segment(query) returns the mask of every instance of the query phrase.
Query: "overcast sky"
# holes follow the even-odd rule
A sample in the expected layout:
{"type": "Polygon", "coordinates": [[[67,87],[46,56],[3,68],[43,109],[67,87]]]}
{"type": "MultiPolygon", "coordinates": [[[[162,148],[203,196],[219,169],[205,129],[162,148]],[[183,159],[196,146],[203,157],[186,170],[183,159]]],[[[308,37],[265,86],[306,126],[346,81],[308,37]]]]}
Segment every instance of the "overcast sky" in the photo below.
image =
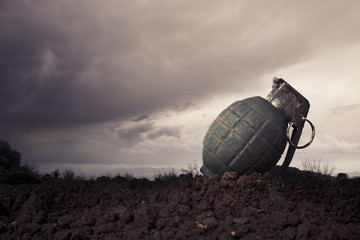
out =
{"type": "MultiPolygon", "coordinates": [[[[181,168],[195,161],[201,167],[202,140],[208,127],[220,112],[234,101],[258,95],[264,97],[270,92],[273,76],[282,77],[309,100],[311,105],[308,117],[316,126],[317,134],[313,144],[306,149],[297,151],[292,166],[300,166],[304,158],[327,160],[339,172],[360,171],[360,146],[358,122],[360,115],[360,70],[360,1],[232,1],[198,0],[187,1],[145,0],[140,1],[102,0],[57,1],[37,0],[1,0],[0,8],[0,139],[6,140],[23,155],[23,161],[33,164],[43,172],[69,168],[85,173],[121,172],[131,168],[181,168]]],[[[308,136],[306,131],[303,136],[305,143],[308,136]]]]}

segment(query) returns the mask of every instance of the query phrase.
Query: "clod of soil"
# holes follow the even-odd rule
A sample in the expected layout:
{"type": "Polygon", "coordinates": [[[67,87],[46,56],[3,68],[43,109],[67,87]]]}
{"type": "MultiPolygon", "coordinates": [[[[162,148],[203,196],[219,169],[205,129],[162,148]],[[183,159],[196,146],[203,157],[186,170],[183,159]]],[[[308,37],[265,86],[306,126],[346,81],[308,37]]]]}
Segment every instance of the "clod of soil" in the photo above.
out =
{"type": "Polygon", "coordinates": [[[320,179],[287,181],[272,177],[268,174],[254,174],[247,176],[239,176],[235,171],[221,176],[206,177],[200,176],[195,177],[185,176],[167,182],[151,181],[143,179],[100,179],[96,181],[71,181],[59,180],[30,185],[26,184],[16,186],[0,184],[0,239],[360,239],[360,180],[330,180],[320,179]]]}

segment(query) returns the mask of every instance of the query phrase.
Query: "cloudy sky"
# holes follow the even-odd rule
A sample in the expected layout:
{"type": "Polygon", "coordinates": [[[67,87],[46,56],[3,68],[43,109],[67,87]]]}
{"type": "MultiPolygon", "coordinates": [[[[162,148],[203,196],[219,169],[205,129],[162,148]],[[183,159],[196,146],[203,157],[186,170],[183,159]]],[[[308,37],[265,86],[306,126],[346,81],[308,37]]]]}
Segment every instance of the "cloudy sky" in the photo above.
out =
{"type": "MultiPolygon", "coordinates": [[[[308,117],[316,125],[317,134],[313,144],[305,150],[297,151],[291,166],[300,166],[304,158],[327,160],[339,172],[360,171],[360,146],[358,122],[360,118],[360,70],[360,3],[356,1],[250,1],[241,0],[231,1],[197,0],[188,1],[146,0],[131,1],[119,0],[48,1],[44,0],[2,0],[0,6],[0,138],[6,141],[23,154],[23,161],[35,165],[40,171],[49,172],[55,169],[73,169],[80,172],[98,174],[128,171],[138,174],[141,168],[181,168],[194,161],[201,167],[202,138],[210,124],[221,111],[234,101],[253,96],[265,97],[270,92],[273,76],[282,77],[310,101],[311,107],[308,117]]],[[[305,130],[303,138],[305,143],[310,132],[305,130]]]]}

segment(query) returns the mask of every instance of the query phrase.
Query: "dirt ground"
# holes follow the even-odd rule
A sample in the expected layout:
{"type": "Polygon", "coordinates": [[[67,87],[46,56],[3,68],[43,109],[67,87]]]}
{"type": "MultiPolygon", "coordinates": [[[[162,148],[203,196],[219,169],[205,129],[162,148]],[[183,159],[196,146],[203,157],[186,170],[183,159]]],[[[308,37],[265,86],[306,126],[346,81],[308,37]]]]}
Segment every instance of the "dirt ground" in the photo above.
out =
{"type": "Polygon", "coordinates": [[[45,183],[13,185],[0,184],[0,239],[360,239],[360,181],[328,179],[284,180],[272,177],[268,174],[254,174],[247,176],[239,176],[234,171],[223,176],[206,177],[200,176],[195,177],[185,176],[168,181],[149,181],[145,179],[135,179],[131,180],[119,177],[111,179],[104,177],[91,181],[73,181],[58,180],[45,183]]]}

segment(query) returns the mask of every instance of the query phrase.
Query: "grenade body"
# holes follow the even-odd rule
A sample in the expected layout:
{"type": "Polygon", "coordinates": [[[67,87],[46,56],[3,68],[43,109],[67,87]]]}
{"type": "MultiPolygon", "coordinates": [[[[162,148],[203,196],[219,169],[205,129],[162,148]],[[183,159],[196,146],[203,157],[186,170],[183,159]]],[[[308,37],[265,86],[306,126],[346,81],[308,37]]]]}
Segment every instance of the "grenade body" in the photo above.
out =
{"type": "Polygon", "coordinates": [[[280,158],[286,146],[287,141],[286,136],[286,132],[288,125],[288,120],[282,111],[273,106],[270,102],[260,97],[252,97],[234,103],[224,110],[213,122],[205,135],[203,143],[203,165],[200,170],[204,175],[209,176],[217,174],[221,175],[228,171],[235,171],[241,174],[247,174],[253,172],[265,172],[270,171],[280,158]]]}

